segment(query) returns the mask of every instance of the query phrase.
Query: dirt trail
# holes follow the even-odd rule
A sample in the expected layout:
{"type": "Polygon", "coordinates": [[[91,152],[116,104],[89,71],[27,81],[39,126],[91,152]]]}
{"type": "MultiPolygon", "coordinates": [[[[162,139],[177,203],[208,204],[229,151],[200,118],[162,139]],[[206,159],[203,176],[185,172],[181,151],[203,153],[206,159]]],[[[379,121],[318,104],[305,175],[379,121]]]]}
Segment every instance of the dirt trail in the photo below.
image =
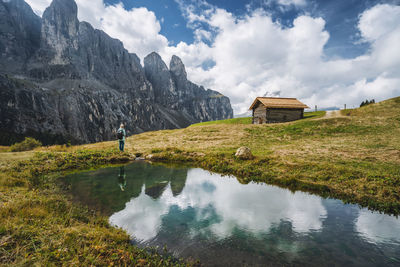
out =
{"type": "Polygon", "coordinates": [[[335,118],[339,117],[343,117],[343,116],[340,111],[341,110],[329,110],[328,112],[327,110],[325,116],[321,117],[322,118],[317,118],[316,120],[320,119],[335,118]]]}
{"type": "Polygon", "coordinates": [[[340,111],[338,110],[332,110],[330,111],[326,111],[326,113],[324,117],[325,118],[332,118],[341,116],[340,111]]]}

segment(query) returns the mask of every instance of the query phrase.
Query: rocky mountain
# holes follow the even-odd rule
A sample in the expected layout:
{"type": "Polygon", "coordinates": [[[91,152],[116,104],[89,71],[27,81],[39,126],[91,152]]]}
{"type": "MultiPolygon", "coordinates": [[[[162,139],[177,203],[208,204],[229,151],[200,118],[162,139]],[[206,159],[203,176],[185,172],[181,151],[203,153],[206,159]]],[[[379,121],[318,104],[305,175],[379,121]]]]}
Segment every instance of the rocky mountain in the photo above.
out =
{"type": "Polygon", "coordinates": [[[35,15],[29,5],[22,0],[6,1],[0,0],[0,69],[2,72],[6,71],[10,73],[17,73],[22,71],[27,60],[39,49],[40,45],[41,19],[35,15]]]}
{"type": "Polygon", "coordinates": [[[146,77],[151,83],[154,89],[155,101],[161,105],[170,107],[175,110],[180,110],[182,115],[191,123],[213,120],[218,117],[227,118],[231,118],[233,114],[231,109],[229,99],[217,92],[210,89],[206,90],[201,86],[196,85],[188,80],[185,68],[180,58],[176,56],[172,56],[169,70],[158,54],[153,52],[144,58],[144,68],[146,77]]]}
{"type": "Polygon", "coordinates": [[[94,142],[115,139],[115,132],[121,122],[126,124],[128,135],[145,131],[186,127],[192,123],[233,117],[233,112],[228,98],[215,91],[205,89],[188,81],[183,62],[176,56],[172,57],[169,69],[157,53],[152,53],[144,59],[144,68],[140,63],[140,59],[134,54],[127,51],[119,40],[112,38],[102,31],[95,29],[87,22],[80,22],[77,17],[77,6],[73,0],[54,0],[43,14],[42,18],[35,15],[29,5],[22,0],[0,0],[0,144],[9,144],[18,140],[25,136],[32,136],[39,139],[46,144],[67,142],[76,143],[94,142]]]}

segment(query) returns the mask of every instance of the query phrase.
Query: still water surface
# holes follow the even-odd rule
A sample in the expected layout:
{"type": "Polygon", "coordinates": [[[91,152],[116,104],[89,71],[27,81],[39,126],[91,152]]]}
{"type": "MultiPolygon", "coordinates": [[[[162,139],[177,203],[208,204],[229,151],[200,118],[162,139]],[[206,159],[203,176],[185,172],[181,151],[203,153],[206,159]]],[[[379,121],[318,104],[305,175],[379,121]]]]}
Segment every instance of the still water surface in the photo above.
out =
{"type": "Polygon", "coordinates": [[[127,166],[106,168],[94,171],[73,174],[66,177],[66,181],[74,198],[109,215],[109,220],[112,225],[125,229],[132,237],[133,242],[141,246],[166,246],[174,256],[198,259],[205,265],[262,266],[293,265],[324,266],[328,265],[349,266],[400,266],[400,220],[395,217],[372,212],[354,205],[343,204],[340,200],[322,198],[308,193],[296,192],[264,184],[241,184],[233,177],[223,176],[200,169],[184,168],[172,168],[140,162],[136,162],[127,166]]]}

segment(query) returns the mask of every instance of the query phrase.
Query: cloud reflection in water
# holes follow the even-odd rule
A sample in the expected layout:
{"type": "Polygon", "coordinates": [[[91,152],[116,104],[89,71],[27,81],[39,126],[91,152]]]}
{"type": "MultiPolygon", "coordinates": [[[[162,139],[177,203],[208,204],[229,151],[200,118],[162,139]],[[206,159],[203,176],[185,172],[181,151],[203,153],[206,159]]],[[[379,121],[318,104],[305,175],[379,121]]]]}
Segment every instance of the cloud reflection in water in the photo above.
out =
{"type": "Polygon", "coordinates": [[[400,222],[397,218],[393,216],[389,216],[382,214],[374,212],[374,213],[363,208],[360,212],[355,224],[356,231],[366,238],[369,242],[376,243],[385,242],[387,243],[392,242],[396,242],[400,244],[400,222]]]}
{"type": "Polygon", "coordinates": [[[235,228],[244,229],[253,234],[267,233],[273,226],[285,221],[291,223],[293,231],[300,233],[305,233],[312,230],[316,231],[322,229],[322,220],[327,216],[327,212],[322,203],[320,197],[300,192],[292,193],[290,191],[267,185],[251,183],[246,185],[240,184],[236,179],[213,174],[201,169],[191,169],[188,173],[185,187],[179,195],[173,196],[170,185],[167,186],[159,198],[154,199],[145,194],[144,186],[141,193],[137,198],[133,198],[126,204],[125,209],[115,213],[110,217],[110,224],[123,228],[132,236],[141,241],[148,241],[156,236],[161,226],[163,216],[167,216],[172,206],[176,206],[183,210],[190,208],[195,209],[197,221],[205,220],[210,216],[216,216],[220,219],[203,228],[191,229],[191,234],[196,235],[209,230],[217,237],[222,239],[230,236],[235,228]],[[215,214],[209,214],[211,206],[215,214]]]}

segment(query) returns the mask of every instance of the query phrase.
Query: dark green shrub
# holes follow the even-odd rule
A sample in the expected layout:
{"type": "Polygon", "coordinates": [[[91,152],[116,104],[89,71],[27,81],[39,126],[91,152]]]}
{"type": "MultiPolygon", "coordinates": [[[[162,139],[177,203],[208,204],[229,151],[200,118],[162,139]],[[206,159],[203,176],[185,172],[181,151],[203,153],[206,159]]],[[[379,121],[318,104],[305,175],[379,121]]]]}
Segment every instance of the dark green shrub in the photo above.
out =
{"type": "Polygon", "coordinates": [[[373,100],[369,100],[363,101],[360,105],[360,107],[365,106],[370,104],[374,104],[375,103],[375,99],[371,99],[373,100]]]}
{"type": "Polygon", "coordinates": [[[42,146],[42,143],[39,141],[35,139],[30,137],[26,137],[22,142],[16,143],[11,146],[10,149],[11,152],[16,152],[33,150],[34,148],[42,146]]]}

